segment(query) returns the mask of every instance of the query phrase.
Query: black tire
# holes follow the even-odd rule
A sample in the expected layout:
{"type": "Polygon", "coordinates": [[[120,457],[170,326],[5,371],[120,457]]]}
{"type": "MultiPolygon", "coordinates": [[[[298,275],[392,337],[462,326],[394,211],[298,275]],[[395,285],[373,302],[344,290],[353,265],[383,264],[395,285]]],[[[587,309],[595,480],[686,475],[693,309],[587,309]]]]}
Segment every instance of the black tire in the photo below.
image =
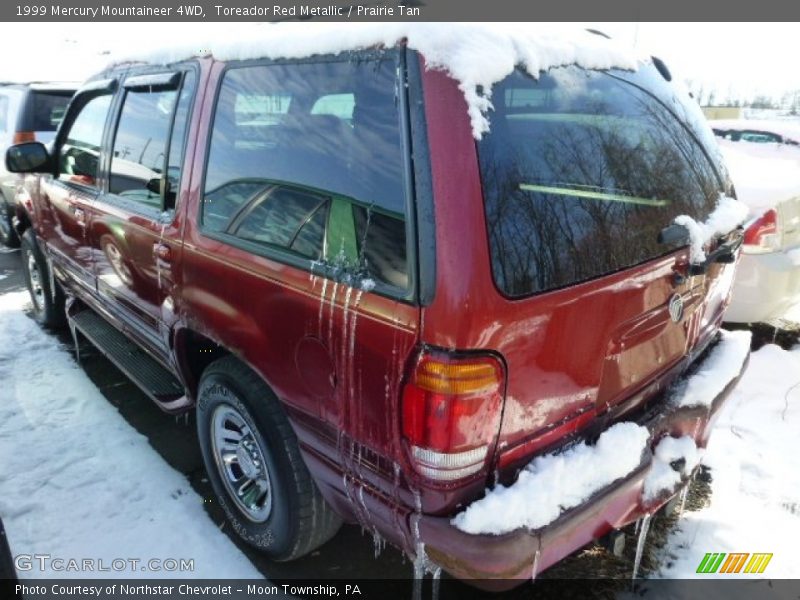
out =
{"type": "Polygon", "coordinates": [[[64,294],[59,284],[54,279],[47,259],[39,247],[33,229],[27,229],[21,237],[21,256],[24,276],[31,298],[33,306],[33,316],[42,326],[50,328],[62,328],[66,322],[64,294]]]}
{"type": "Polygon", "coordinates": [[[12,220],[12,212],[4,197],[0,195],[0,244],[10,248],[16,248],[20,246],[20,239],[16,231],[13,227],[12,220]]]}
{"type": "MultiPolygon", "coordinates": [[[[230,356],[218,360],[207,367],[200,380],[197,407],[198,437],[206,469],[218,500],[234,530],[246,542],[264,552],[274,560],[285,561],[296,559],[312,551],[333,537],[341,525],[341,520],[323,499],[301,457],[296,436],[278,399],[261,378],[234,357],[230,356]],[[262,497],[269,498],[270,510],[261,520],[253,518],[235,497],[234,493],[223,480],[228,478],[215,436],[216,422],[222,421],[229,426],[225,431],[235,430],[228,418],[242,418],[250,432],[235,443],[237,458],[228,463],[227,468],[246,476],[242,461],[249,462],[248,468],[257,470],[263,456],[263,466],[268,476],[270,492],[262,497]],[[254,455],[244,448],[245,441],[256,444],[258,452],[254,455]]],[[[250,507],[261,505],[255,501],[250,507]]]]}

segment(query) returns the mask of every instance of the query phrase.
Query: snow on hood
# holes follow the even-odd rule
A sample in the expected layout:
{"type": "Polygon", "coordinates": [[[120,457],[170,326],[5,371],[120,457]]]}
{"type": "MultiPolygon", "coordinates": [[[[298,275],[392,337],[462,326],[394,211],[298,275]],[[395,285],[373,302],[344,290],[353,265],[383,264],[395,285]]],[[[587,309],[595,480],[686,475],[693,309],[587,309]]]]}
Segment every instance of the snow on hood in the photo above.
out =
{"type": "Polygon", "coordinates": [[[719,145],[736,191],[737,197],[749,207],[751,216],[756,217],[784,201],[800,196],[800,148],[782,144],[767,144],[744,142],[737,142],[721,139],[719,145]]]}
{"type": "Polygon", "coordinates": [[[552,67],[573,64],[589,69],[636,69],[637,61],[634,51],[616,42],[580,29],[549,24],[417,23],[292,23],[252,24],[231,28],[226,25],[224,36],[215,35],[206,39],[185,39],[169,42],[163,48],[115,56],[114,63],[137,60],[160,64],[168,64],[199,55],[211,55],[220,60],[263,58],[278,59],[298,59],[320,54],[333,54],[379,46],[393,47],[404,39],[409,47],[422,53],[429,68],[445,71],[457,81],[466,99],[474,137],[478,139],[489,130],[488,112],[492,107],[490,95],[491,86],[505,78],[518,64],[534,77],[552,67]]]}
{"type": "Polygon", "coordinates": [[[777,120],[761,119],[715,119],[709,121],[709,125],[714,129],[729,131],[756,131],[776,134],[793,141],[800,143],[800,123],[795,119],[781,119],[777,120]]]}
{"type": "Polygon", "coordinates": [[[743,223],[747,218],[750,211],[747,205],[733,198],[720,194],[716,208],[709,215],[705,222],[699,223],[689,215],[681,215],[673,219],[675,223],[684,227],[688,230],[690,238],[690,245],[691,261],[695,263],[701,263],[707,259],[703,247],[718,235],[725,235],[743,223]]]}

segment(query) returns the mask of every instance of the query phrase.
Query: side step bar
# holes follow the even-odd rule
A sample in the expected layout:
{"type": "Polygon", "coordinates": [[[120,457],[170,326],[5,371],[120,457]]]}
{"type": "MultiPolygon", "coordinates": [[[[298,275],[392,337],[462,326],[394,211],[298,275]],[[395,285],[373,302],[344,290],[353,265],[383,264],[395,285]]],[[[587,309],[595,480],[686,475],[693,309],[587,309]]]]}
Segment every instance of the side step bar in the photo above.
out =
{"type": "MultiPolygon", "coordinates": [[[[172,412],[188,407],[189,403],[186,398],[184,389],[180,381],[159,363],[107,321],[90,309],[85,309],[69,316],[69,323],[74,335],[78,331],[95,346],[105,356],[164,410],[172,412]]],[[[78,343],[76,338],[76,349],[78,343]]]]}

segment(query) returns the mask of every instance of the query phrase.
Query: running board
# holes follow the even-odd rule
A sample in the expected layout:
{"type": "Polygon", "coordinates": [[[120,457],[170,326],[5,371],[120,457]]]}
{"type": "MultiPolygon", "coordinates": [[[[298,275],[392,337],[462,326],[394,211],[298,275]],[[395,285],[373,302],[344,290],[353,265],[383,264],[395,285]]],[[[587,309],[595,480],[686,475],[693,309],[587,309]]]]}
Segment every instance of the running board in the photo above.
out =
{"type": "Polygon", "coordinates": [[[80,333],[164,410],[171,412],[178,411],[190,406],[181,382],[159,363],[107,321],[90,309],[85,309],[69,316],[69,321],[75,340],[77,353],[79,347],[76,332],[80,333]]]}

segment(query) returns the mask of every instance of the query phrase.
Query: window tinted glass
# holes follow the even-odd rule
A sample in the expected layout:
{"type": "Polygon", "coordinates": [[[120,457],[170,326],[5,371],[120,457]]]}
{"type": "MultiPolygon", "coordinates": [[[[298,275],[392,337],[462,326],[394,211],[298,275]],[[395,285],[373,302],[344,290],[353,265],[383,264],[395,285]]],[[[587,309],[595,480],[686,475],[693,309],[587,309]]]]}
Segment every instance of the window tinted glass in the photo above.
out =
{"type": "Polygon", "coordinates": [[[146,89],[131,89],[126,92],[113,146],[109,187],[109,193],[118,194],[157,208],[161,208],[160,183],[164,169],[167,138],[177,92],[173,90],[151,92],[146,89]]]}
{"type": "Polygon", "coordinates": [[[70,127],[60,151],[59,160],[59,170],[60,178],[86,185],[96,185],[96,181],[99,162],[100,147],[106,119],[111,101],[111,95],[102,95],[90,99],[82,108],[70,127]]]}
{"type": "Polygon", "coordinates": [[[185,73],[178,102],[175,113],[175,117],[169,145],[169,157],[167,171],[168,183],[165,196],[165,208],[174,208],[177,191],[179,187],[184,154],[189,115],[196,82],[196,75],[192,70],[185,73]]]}
{"type": "Polygon", "coordinates": [[[322,249],[322,230],[317,227],[319,233],[315,236],[313,227],[304,233],[301,241],[296,243],[303,228],[326,202],[326,198],[299,190],[278,186],[269,189],[252,203],[242,215],[236,217],[230,228],[231,233],[245,240],[266,244],[292,250],[310,258],[316,259],[320,257],[322,249]]]}
{"type": "Polygon", "coordinates": [[[67,106],[72,98],[72,93],[66,92],[44,92],[38,91],[31,94],[30,103],[26,116],[24,130],[41,132],[48,131],[56,131],[65,114],[67,106]]]}
{"type": "Polygon", "coordinates": [[[354,206],[353,211],[355,220],[358,251],[370,274],[379,280],[401,288],[406,288],[408,284],[405,241],[405,222],[398,216],[392,216],[359,206],[354,206]]]}
{"type": "MultiPolygon", "coordinates": [[[[272,185],[290,183],[292,187],[354,205],[377,208],[394,215],[399,224],[391,247],[399,254],[393,259],[405,269],[405,198],[399,113],[396,101],[396,66],[394,53],[380,58],[349,61],[266,65],[230,69],[226,72],[217,102],[207,168],[202,220],[205,231],[230,233],[231,219],[256,196],[272,185]]],[[[355,247],[356,239],[333,239],[332,235],[355,237],[352,211],[347,211],[349,226],[337,226],[333,235],[319,230],[325,223],[316,212],[296,238],[298,247],[326,239],[322,257],[332,260],[341,246],[355,247]]],[[[275,219],[278,229],[300,218],[293,213],[279,214],[291,208],[267,203],[262,210],[264,219],[275,219]]],[[[368,254],[370,243],[381,243],[378,231],[363,236],[365,247],[362,257],[368,254]]],[[[285,235],[279,241],[285,245],[285,235]]]]}
{"type": "Polygon", "coordinates": [[[491,116],[491,131],[478,144],[494,275],[499,288],[513,297],[565,286],[641,263],[674,249],[657,244],[658,233],[678,215],[687,214],[702,220],[714,207],[721,188],[719,178],[698,141],[690,134],[692,118],[685,116],[681,102],[654,69],[643,68],[637,73],[606,73],[569,67],[554,69],[535,80],[518,70],[495,87],[492,96],[495,109],[491,116]]]}

